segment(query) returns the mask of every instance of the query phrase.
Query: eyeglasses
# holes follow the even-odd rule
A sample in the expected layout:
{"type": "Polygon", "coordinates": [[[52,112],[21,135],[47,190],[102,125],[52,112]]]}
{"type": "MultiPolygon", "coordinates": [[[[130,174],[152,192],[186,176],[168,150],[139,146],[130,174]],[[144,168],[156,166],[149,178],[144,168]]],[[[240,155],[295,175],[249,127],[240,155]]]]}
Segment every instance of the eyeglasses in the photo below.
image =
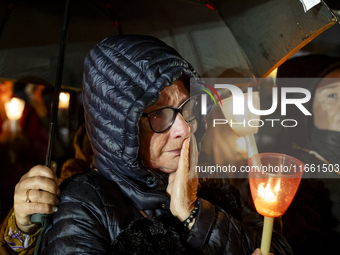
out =
{"type": "Polygon", "coordinates": [[[152,130],[157,133],[162,133],[170,129],[176,119],[177,113],[181,113],[185,121],[188,123],[192,122],[196,117],[199,111],[199,101],[198,103],[199,96],[195,96],[188,99],[184,102],[177,108],[171,107],[165,107],[157,109],[148,113],[143,113],[141,117],[147,117],[149,121],[149,124],[152,130]]]}

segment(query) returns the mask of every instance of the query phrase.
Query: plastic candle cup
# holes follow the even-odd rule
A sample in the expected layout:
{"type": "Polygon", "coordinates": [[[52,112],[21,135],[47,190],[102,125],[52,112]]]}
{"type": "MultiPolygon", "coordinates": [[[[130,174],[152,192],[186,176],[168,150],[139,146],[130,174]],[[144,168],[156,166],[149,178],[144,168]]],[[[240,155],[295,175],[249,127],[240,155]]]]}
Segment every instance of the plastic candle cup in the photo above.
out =
{"type": "Polygon", "coordinates": [[[251,96],[252,105],[255,109],[260,110],[260,99],[259,92],[252,92],[252,94],[244,93],[244,100],[243,104],[244,110],[244,114],[240,115],[233,115],[234,107],[238,108],[243,106],[241,105],[237,105],[237,101],[230,97],[222,100],[222,105],[220,105],[222,111],[231,128],[236,134],[245,138],[247,147],[248,158],[258,153],[257,147],[255,141],[254,135],[258,132],[260,116],[253,113],[249,110],[248,105],[248,97],[251,96]]]}
{"type": "Polygon", "coordinates": [[[293,157],[284,154],[274,153],[261,153],[255,155],[248,159],[248,164],[250,168],[249,175],[249,182],[252,196],[257,212],[264,216],[264,223],[261,244],[261,251],[263,255],[269,254],[274,218],[282,216],[286,211],[290,205],[297,191],[304,171],[304,164],[299,160],[293,157]]]}

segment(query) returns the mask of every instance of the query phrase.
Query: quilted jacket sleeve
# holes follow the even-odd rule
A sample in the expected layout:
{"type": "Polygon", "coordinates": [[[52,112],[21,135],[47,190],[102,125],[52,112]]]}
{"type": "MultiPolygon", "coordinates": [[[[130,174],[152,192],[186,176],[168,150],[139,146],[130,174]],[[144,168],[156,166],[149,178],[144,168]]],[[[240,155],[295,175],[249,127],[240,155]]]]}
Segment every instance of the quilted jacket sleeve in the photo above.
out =
{"type": "MultiPolygon", "coordinates": [[[[188,243],[195,248],[200,250],[204,254],[228,254],[249,255],[253,253],[255,249],[260,247],[261,241],[261,234],[243,224],[235,219],[220,208],[215,206],[206,200],[200,199],[199,211],[196,217],[196,221],[192,228],[187,240],[188,243]]],[[[285,238],[273,232],[271,251],[274,255],[285,254],[294,254],[285,239],[285,238]]]]}
{"type": "Polygon", "coordinates": [[[104,206],[96,188],[86,183],[79,181],[73,181],[68,184],[62,193],[60,206],[58,210],[53,216],[53,225],[47,230],[43,240],[41,254],[61,254],[65,255],[70,254],[109,254],[110,250],[110,236],[107,230],[105,219],[106,219],[104,206]]]}

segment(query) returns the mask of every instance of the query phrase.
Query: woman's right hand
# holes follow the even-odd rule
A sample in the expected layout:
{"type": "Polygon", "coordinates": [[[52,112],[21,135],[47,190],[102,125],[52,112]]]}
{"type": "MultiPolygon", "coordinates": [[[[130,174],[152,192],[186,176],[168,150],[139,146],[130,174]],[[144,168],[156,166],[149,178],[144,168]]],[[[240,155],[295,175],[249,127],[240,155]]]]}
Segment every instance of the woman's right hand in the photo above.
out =
{"type": "Polygon", "coordinates": [[[33,223],[30,221],[31,215],[38,213],[45,214],[50,214],[56,212],[59,199],[56,197],[60,195],[60,191],[58,185],[60,184],[55,173],[56,171],[56,162],[51,162],[51,169],[46,166],[38,165],[30,169],[30,171],[24,175],[22,177],[15,187],[14,202],[14,208],[17,227],[26,234],[34,234],[40,226],[38,223],[33,223]],[[26,195],[28,192],[28,198],[31,202],[26,202],[26,195]]]}

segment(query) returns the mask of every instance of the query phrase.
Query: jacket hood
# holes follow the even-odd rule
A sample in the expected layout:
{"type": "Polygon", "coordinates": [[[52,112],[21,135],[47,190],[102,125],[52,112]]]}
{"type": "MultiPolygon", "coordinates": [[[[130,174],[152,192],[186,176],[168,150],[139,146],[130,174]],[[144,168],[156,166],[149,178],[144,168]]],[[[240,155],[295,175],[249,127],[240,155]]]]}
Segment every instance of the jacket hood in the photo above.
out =
{"type": "MultiPolygon", "coordinates": [[[[340,58],[337,58],[324,55],[312,55],[297,57],[290,59],[281,65],[278,69],[277,78],[277,85],[280,87],[302,87],[309,90],[311,93],[311,100],[304,105],[311,114],[312,112],[312,116],[306,116],[299,110],[297,110],[295,106],[287,106],[287,119],[294,119],[298,121],[298,125],[295,127],[287,129],[289,135],[296,144],[305,148],[312,149],[311,142],[311,135],[314,124],[313,117],[313,102],[316,89],[324,76],[336,69],[340,68],[340,58]],[[306,79],[308,78],[317,78],[315,79],[306,79]],[[300,78],[298,79],[290,79],[292,78],[300,78]]],[[[297,98],[301,96],[300,94],[296,94],[292,95],[289,95],[289,98],[297,98]]]]}
{"type": "MultiPolygon", "coordinates": [[[[139,147],[138,135],[139,131],[138,122],[145,109],[158,100],[160,93],[164,88],[173,84],[176,80],[181,79],[189,86],[191,77],[196,81],[200,78],[191,65],[180,56],[175,50],[156,38],[149,36],[125,35],[109,37],[100,42],[90,51],[85,60],[83,88],[83,99],[84,103],[86,127],[94,154],[93,164],[108,180],[116,180],[117,176],[140,181],[145,183],[148,177],[152,176],[151,172],[146,169],[141,168],[137,160],[139,147]]],[[[196,134],[202,134],[202,128],[205,132],[205,117],[198,121],[198,126],[201,130],[196,134]]],[[[203,86],[195,82],[191,82],[193,87],[203,86]]],[[[198,143],[202,140],[202,135],[196,138],[198,143]]]]}

